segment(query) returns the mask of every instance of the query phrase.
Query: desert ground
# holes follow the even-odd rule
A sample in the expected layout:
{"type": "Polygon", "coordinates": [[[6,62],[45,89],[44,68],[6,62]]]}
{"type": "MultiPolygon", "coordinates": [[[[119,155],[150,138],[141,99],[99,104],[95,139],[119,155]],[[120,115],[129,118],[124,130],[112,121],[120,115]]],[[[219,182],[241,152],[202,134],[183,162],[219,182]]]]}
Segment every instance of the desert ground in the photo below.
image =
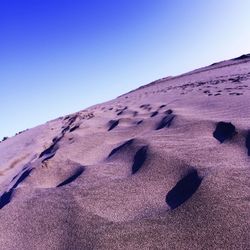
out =
{"type": "Polygon", "coordinates": [[[51,121],[20,133],[0,143],[0,249],[171,249],[250,249],[250,54],[220,62],[177,76],[164,78],[138,88],[115,99],[51,121]]]}

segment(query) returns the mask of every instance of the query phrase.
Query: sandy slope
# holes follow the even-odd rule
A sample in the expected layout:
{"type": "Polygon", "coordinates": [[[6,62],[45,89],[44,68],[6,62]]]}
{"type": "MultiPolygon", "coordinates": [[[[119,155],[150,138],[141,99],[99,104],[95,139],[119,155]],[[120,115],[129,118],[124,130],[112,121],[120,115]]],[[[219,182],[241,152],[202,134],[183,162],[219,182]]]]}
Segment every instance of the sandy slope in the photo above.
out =
{"type": "Polygon", "coordinates": [[[12,138],[0,143],[0,249],[250,249],[250,157],[247,150],[247,138],[250,127],[250,57],[246,57],[222,62],[175,77],[164,78],[108,102],[94,106],[66,117],[60,118],[24,132],[12,138]],[[213,135],[219,121],[230,122],[235,126],[236,132],[232,134],[221,144],[213,135]],[[167,194],[171,203],[166,202],[167,194]],[[188,195],[191,186],[194,190],[188,195]],[[180,186],[179,192],[175,191],[180,186]]]}

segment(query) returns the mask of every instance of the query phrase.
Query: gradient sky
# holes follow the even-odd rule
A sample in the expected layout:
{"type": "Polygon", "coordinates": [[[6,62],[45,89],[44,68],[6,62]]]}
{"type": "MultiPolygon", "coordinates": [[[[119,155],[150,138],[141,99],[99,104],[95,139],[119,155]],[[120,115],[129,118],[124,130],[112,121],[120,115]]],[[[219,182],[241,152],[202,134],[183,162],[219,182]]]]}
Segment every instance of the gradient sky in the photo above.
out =
{"type": "Polygon", "coordinates": [[[32,127],[63,115],[78,111],[92,105],[114,98],[139,86],[162,77],[181,73],[222,60],[229,59],[250,52],[250,0],[211,0],[207,1],[195,0],[57,0],[0,0],[0,85],[1,101],[0,112],[1,116],[0,129],[0,139],[4,136],[10,136],[21,130],[32,127]]]}

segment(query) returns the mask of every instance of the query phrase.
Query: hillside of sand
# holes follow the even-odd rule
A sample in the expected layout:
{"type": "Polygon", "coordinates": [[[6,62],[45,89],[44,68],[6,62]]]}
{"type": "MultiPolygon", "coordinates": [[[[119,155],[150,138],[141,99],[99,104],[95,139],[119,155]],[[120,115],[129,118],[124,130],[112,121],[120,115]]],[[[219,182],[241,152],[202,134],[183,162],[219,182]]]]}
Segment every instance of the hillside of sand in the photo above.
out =
{"type": "Polygon", "coordinates": [[[96,105],[73,114],[50,121],[40,126],[25,131],[0,143],[0,249],[250,249],[250,96],[250,55],[245,55],[238,58],[214,64],[179,76],[160,79],[108,102],[96,105]]]}

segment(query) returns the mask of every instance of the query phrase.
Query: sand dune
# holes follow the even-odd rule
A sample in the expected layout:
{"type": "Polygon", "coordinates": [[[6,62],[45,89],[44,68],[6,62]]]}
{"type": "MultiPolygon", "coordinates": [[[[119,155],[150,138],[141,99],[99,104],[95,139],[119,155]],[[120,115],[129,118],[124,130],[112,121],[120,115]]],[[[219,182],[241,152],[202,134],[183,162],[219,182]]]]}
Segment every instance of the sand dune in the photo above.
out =
{"type": "Polygon", "coordinates": [[[106,103],[99,104],[73,114],[59,118],[37,127],[23,132],[0,143],[0,249],[250,249],[250,103],[250,55],[245,55],[234,59],[221,62],[174,77],[166,77],[132,91],[106,103]]]}

